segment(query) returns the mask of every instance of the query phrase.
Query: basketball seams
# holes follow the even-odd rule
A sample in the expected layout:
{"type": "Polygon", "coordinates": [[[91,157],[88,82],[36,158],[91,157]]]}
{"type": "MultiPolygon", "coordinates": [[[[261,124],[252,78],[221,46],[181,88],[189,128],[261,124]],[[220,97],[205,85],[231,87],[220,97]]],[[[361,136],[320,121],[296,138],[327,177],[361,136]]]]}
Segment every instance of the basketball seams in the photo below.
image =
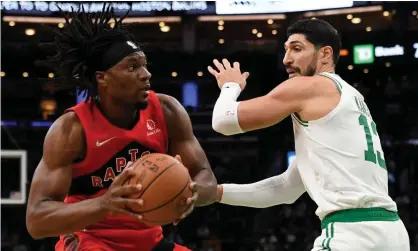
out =
{"type": "Polygon", "coordinates": [[[158,175],[155,176],[153,180],[149,183],[147,187],[143,188],[139,196],[136,198],[134,199],[139,199],[146,191],[154,182],[156,180],[166,171],[173,166],[179,163],[178,161],[175,162],[167,166],[165,170],[161,171],[158,175]]]}
{"type": "MultiPolygon", "coordinates": [[[[142,222],[147,225],[165,225],[173,222],[180,216],[178,215],[181,211],[186,210],[187,205],[185,199],[189,196],[189,192],[186,191],[191,181],[188,174],[183,188],[181,188],[181,181],[177,180],[173,185],[178,192],[177,194],[173,194],[171,198],[164,195],[164,201],[155,196],[147,194],[145,200],[153,202],[149,206],[153,207],[149,209],[138,207],[134,207],[135,209],[128,207],[125,209],[136,214],[142,214],[143,216],[142,222]],[[167,220],[167,216],[174,219],[167,220]],[[155,202],[161,201],[159,205],[155,202]],[[152,220],[146,219],[150,216],[152,220]],[[140,211],[142,209],[145,211],[140,211]]],[[[176,174],[178,169],[173,169],[174,173],[170,173],[165,174],[165,172],[177,164],[183,165],[177,160],[176,160],[169,164],[170,159],[159,159],[160,153],[153,153],[142,157],[141,158],[138,163],[133,163],[137,166],[131,167],[136,174],[125,180],[124,185],[137,183],[136,184],[142,183],[138,181],[145,181],[141,190],[134,194],[133,195],[132,199],[139,199],[145,195],[148,190],[150,190],[148,193],[154,194],[154,190],[160,190],[162,185],[164,188],[165,181],[155,182],[157,180],[161,178],[165,180],[167,176],[175,175],[184,179],[184,174],[183,170],[178,170],[180,174],[176,174]],[[148,162],[150,158],[153,165],[150,166],[143,163],[148,162]],[[150,188],[153,184],[155,188],[150,188]],[[165,168],[161,169],[165,164],[165,168]]],[[[171,194],[176,191],[165,191],[171,194]]]]}
{"type": "MultiPolygon", "coordinates": [[[[155,154],[153,153],[154,154],[149,154],[145,157],[139,159],[141,160],[133,169],[133,171],[142,163],[153,155],[155,154]]],[[[140,176],[136,175],[135,174],[136,179],[135,184],[139,184],[138,183],[140,176]]],[[[137,199],[143,195],[143,192],[141,191],[139,196],[135,199],[137,199]]],[[[148,183],[148,186],[144,189],[147,189],[149,185],[148,183]]],[[[131,176],[130,180],[132,178],[131,176]]]]}
{"type": "MultiPolygon", "coordinates": [[[[138,159],[139,162],[138,165],[153,155],[154,154],[150,154],[148,155],[142,159],[143,158],[138,159]]],[[[122,185],[123,187],[126,183],[129,184],[129,183],[132,178],[133,177],[130,177],[124,181],[122,185]]],[[[138,167],[136,165],[133,170],[134,170],[138,167]]],[[[135,162],[131,164],[132,166],[135,162]]]]}
{"type": "Polygon", "coordinates": [[[188,186],[189,184],[189,178],[186,182],[186,183],[182,190],[172,198],[169,200],[160,205],[155,207],[156,208],[145,210],[147,211],[140,211],[137,213],[145,213],[156,210],[162,207],[163,207],[171,202],[181,195],[188,186]]]}

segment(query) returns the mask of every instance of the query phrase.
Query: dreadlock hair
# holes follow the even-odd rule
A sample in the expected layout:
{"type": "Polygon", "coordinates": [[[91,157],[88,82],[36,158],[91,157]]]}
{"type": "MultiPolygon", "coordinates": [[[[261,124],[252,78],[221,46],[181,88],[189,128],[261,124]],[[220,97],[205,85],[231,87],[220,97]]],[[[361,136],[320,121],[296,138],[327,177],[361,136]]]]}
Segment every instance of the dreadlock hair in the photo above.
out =
{"type": "Polygon", "coordinates": [[[95,73],[99,68],[101,56],[113,43],[128,40],[135,41],[133,37],[129,32],[126,25],[122,25],[122,22],[128,14],[128,12],[118,19],[115,15],[111,5],[104,4],[102,12],[96,13],[87,13],[81,4],[79,10],[65,13],[60,9],[60,12],[64,14],[65,20],[65,25],[64,30],[54,29],[55,38],[53,43],[49,43],[41,44],[41,48],[49,51],[53,49],[55,55],[44,60],[36,62],[37,65],[46,67],[55,71],[57,76],[51,82],[59,89],[72,89],[77,88],[79,92],[87,96],[86,102],[89,98],[97,96],[98,90],[95,73]],[[111,29],[108,22],[114,19],[114,25],[111,29]]]}

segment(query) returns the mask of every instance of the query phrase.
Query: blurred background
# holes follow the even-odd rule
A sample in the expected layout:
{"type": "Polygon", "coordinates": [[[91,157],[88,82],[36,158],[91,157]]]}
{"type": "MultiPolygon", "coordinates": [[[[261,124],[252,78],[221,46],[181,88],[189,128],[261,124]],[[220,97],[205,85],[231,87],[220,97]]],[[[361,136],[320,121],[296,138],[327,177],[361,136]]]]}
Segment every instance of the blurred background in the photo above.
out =
{"type": "MultiPolygon", "coordinates": [[[[328,21],[340,32],[343,46],[336,72],[363,94],[377,124],[388,168],[390,195],[398,202],[399,213],[409,231],[412,250],[418,250],[418,173],[417,169],[418,119],[418,2],[373,2],[338,0],[294,1],[223,1],[219,2],[199,1],[120,2],[112,4],[118,14],[131,10],[126,22],[138,22],[131,30],[142,45],[149,60],[149,68],[153,76],[151,83],[154,90],[174,96],[181,102],[190,114],[195,134],[206,152],[219,183],[248,183],[282,173],[294,157],[293,133],[290,118],[271,128],[226,138],[211,129],[211,112],[219,92],[217,84],[205,69],[212,59],[226,57],[231,60],[240,62],[242,69],[251,73],[247,87],[240,98],[246,99],[265,94],[288,77],[281,63],[284,54],[283,47],[287,27],[295,21],[308,18],[316,18],[328,21]]],[[[41,157],[43,140],[50,125],[67,108],[83,100],[75,92],[58,92],[46,81],[55,74],[34,66],[35,59],[46,58],[37,46],[41,42],[53,41],[53,34],[49,28],[63,29],[63,18],[57,14],[57,4],[64,10],[79,9],[79,2],[51,2],[39,1],[11,2],[1,1],[1,8],[1,245],[2,250],[26,251],[52,250],[57,238],[34,241],[27,232],[25,222],[26,199],[33,173],[41,157]]],[[[165,228],[166,237],[200,251],[240,250],[263,251],[280,250],[302,251],[311,249],[315,238],[320,234],[320,222],[314,214],[317,205],[305,194],[295,204],[278,206],[266,209],[255,209],[217,205],[198,209],[178,226],[165,228]]],[[[87,11],[96,12],[102,9],[101,2],[82,2],[87,11]]]]}

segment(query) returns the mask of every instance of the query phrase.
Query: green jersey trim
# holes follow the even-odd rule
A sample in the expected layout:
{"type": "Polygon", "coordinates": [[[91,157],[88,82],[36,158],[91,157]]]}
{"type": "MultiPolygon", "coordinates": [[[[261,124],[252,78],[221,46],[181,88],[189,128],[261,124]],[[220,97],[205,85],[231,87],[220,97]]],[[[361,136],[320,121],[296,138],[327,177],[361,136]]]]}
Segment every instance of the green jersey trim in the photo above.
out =
{"type": "Polygon", "coordinates": [[[293,113],[292,115],[291,113],[292,118],[293,118],[300,124],[305,127],[307,127],[309,122],[307,121],[302,120],[297,113],[293,113]]]}
{"type": "Polygon", "coordinates": [[[336,79],[324,73],[321,73],[317,75],[323,76],[333,81],[333,82],[341,95],[342,91],[342,84],[336,79]]]}

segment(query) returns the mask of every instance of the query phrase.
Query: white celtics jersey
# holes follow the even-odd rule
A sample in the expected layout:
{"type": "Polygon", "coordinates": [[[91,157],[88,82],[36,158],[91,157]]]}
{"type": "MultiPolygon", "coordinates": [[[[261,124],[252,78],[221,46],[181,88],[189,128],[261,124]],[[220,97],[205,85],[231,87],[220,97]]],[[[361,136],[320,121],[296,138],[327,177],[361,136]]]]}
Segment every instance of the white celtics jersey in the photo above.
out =
{"type": "Polygon", "coordinates": [[[311,121],[303,121],[296,114],[292,114],[293,125],[294,129],[297,166],[306,189],[308,193],[318,206],[316,213],[321,219],[326,215],[332,212],[345,209],[378,207],[393,211],[397,211],[396,203],[388,196],[388,175],[380,140],[372,117],[362,95],[355,89],[335,74],[323,73],[322,75],[333,80],[336,86],[340,90],[341,96],[340,102],[335,109],[325,116],[317,120],[311,121]]]}

